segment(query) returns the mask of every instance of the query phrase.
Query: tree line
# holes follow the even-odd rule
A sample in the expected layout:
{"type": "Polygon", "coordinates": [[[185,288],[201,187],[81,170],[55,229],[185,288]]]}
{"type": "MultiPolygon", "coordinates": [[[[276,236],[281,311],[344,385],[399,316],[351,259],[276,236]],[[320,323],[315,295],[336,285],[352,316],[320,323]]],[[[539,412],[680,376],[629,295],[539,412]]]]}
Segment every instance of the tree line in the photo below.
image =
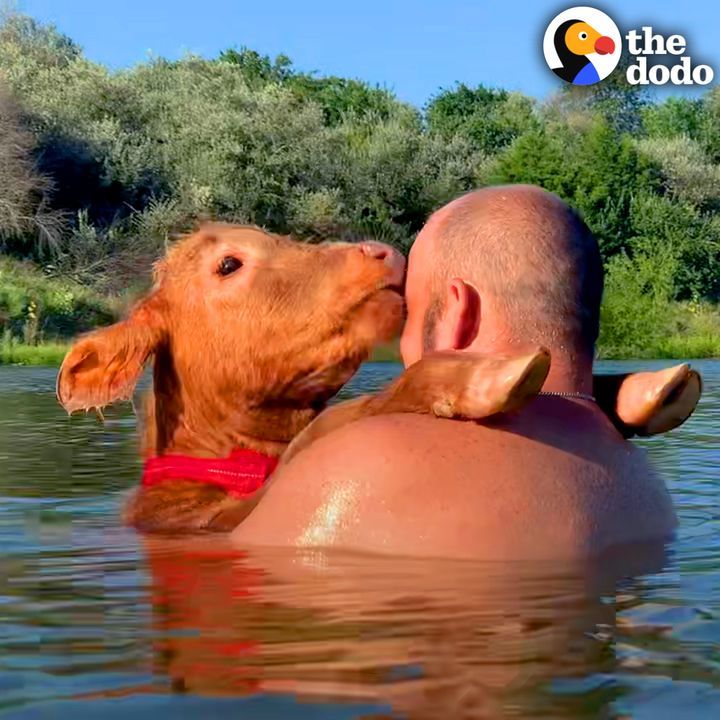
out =
{"type": "Polygon", "coordinates": [[[651,343],[649,332],[665,336],[686,328],[720,298],[720,88],[700,97],[671,97],[656,103],[639,88],[625,85],[621,70],[596,87],[566,87],[544,101],[498,88],[458,84],[440,91],[421,109],[402,102],[391,91],[357,80],[297,71],[288,57],[269,58],[250,49],[229,49],[211,60],[191,55],[177,61],[153,59],[126,70],[112,71],[86,58],[78,45],[54,27],[13,12],[0,23],[0,252],[42,267],[44,272],[113,295],[146,278],[149,264],[175,235],[205,216],[252,223],[310,240],[368,234],[406,249],[432,210],[467,190],[495,182],[533,182],[559,194],[580,211],[598,238],[608,273],[606,308],[606,346],[651,343]]]}

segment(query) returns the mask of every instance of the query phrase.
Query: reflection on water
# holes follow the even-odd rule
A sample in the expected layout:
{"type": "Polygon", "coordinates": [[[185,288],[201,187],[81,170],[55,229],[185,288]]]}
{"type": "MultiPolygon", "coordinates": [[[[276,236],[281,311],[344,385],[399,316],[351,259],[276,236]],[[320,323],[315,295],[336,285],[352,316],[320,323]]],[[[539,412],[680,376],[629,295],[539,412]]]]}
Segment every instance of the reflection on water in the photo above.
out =
{"type": "MultiPolygon", "coordinates": [[[[572,717],[701,718],[720,716],[720,527],[718,521],[718,440],[720,363],[699,363],[708,386],[703,405],[688,425],[666,437],[644,441],[656,465],[665,473],[680,515],[680,533],[667,553],[627,553],[584,567],[391,559],[347,554],[268,552],[246,555],[215,539],[144,539],[117,524],[118,507],[138,476],[133,414],[125,409],[108,413],[104,427],[93,416],[66,418],[53,401],[53,370],[0,368],[0,692],[0,713],[12,718],[141,717],[176,712],[183,717],[416,718],[572,717]]],[[[393,366],[368,365],[348,392],[378,387],[396,370],[393,366]]]]}

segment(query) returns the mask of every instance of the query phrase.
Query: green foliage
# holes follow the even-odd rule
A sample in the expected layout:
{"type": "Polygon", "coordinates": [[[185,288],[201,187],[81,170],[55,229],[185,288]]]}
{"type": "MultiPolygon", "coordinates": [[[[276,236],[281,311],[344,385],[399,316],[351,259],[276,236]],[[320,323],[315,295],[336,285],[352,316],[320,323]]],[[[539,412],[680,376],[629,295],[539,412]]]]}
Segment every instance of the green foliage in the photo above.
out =
{"type": "Polygon", "coordinates": [[[670,137],[660,137],[650,138],[639,141],[638,146],[641,153],[651,159],[659,167],[666,194],[674,200],[687,203],[701,210],[716,210],[720,205],[720,166],[710,162],[700,144],[686,135],[670,137]]]}
{"type": "Polygon", "coordinates": [[[0,333],[6,343],[20,341],[32,345],[42,342],[70,336],[112,322],[116,316],[116,308],[109,302],[87,288],[70,282],[50,279],[31,266],[0,258],[0,333]]]}
{"type": "Polygon", "coordinates": [[[30,56],[37,62],[44,65],[61,65],[69,63],[81,56],[81,48],[67,36],[58,31],[53,24],[42,24],[30,17],[8,10],[1,10],[0,15],[0,44],[14,46],[26,56],[30,56]]]}
{"type": "Polygon", "coordinates": [[[468,190],[491,182],[533,182],[559,194],[581,212],[598,238],[608,267],[608,292],[604,341],[607,353],[652,346],[658,352],[671,337],[708,337],[718,326],[698,330],[688,304],[720,300],[720,88],[696,99],[672,98],[656,104],[617,73],[595,87],[566,89],[541,104],[516,92],[461,84],[438,93],[422,112],[398,100],[390,91],[357,80],[297,71],[284,54],[273,59],[248,48],[226,50],[214,61],[190,55],[179,61],[156,60],[115,72],[86,59],[77,45],[53,27],[10,12],[0,23],[0,86],[0,145],[0,251],[43,265],[46,273],[11,282],[5,269],[0,294],[0,324],[18,343],[69,334],[110,317],[98,294],[120,295],[143,284],[149,265],[175,236],[205,217],[256,223],[275,231],[316,239],[367,233],[406,249],[433,209],[468,190]],[[62,292],[47,277],[63,277],[77,302],[63,312],[57,308],[62,292]],[[28,315],[31,301],[37,304],[37,318],[28,315]]]}
{"type": "Polygon", "coordinates": [[[260,89],[269,84],[281,84],[292,91],[300,102],[313,102],[321,107],[325,124],[335,126],[348,117],[359,117],[373,116],[384,120],[389,118],[399,103],[390,92],[381,88],[372,87],[362,81],[331,76],[319,77],[312,73],[297,72],[293,69],[291,60],[286,55],[280,55],[273,60],[268,56],[263,56],[251,49],[243,48],[240,51],[232,49],[222,52],[218,60],[235,66],[239,70],[247,84],[254,89],[260,89]]]}
{"type": "Polygon", "coordinates": [[[292,62],[287,56],[281,55],[273,60],[267,55],[262,55],[251,49],[244,47],[239,50],[231,49],[222,52],[219,57],[220,61],[237,66],[247,83],[252,87],[258,88],[270,83],[281,83],[293,75],[291,68],[292,62]]]}
{"type": "Polygon", "coordinates": [[[374,117],[385,121],[392,116],[399,104],[389,91],[379,88],[374,88],[361,81],[330,76],[318,78],[307,74],[298,74],[288,80],[287,85],[301,101],[315,102],[322,108],[325,124],[335,126],[347,118],[359,118],[374,117]]]}
{"type": "Polygon", "coordinates": [[[662,249],[655,252],[640,252],[631,258],[623,253],[610,260],[607,267],[599,344],[609,356],[616,355],[619,349],[635,357],[641,356],[647,347],[654,347],[669,328],[674,328],[675,320],[673,316],[675,309],[671,302],[674,290],[674,277],[677,267],[677,260],[674,253],[662,249]]]}
{"type": "Polygon", "coordinates": [[[701,213],[689,203],[671,201],[665,197],[659,197],[649,194],[639,194],[632,201],[628,230],[630,245],[634,250],[643,253],[667,252],[676,259],[674,272],[672,298],[689,299],[707,298],[716,301],[720,298],[720,225],[717,217],[701,213]]]}
{"type": "Polygon", "coordinates": [[[720,312],[716,306],[696,301],[675,303],[677,277],[680,264],[679,253],[669,245],[656,244],[637,251],[632,258],[625,254],[617,255],[608,262],[601,318],[601,329],[598,344],[600,358],[692,358],[720,356],[720,312]]]}
{"type": "Polygon", "coordinates": [[[517,93],[509,93],[504,90],[489,89],[480,84],[476,89],[459,83],[455,89],[442,91],[430,101],[426,110],[426,118],[429,131],[448,138],[458,135],[469,139],[476,149],[488,154],[497,153],[518,137],[537,125],[533,114],[533,104],[530,99],[517,93]]]}
{"type": "Polygon", "coordinates": [[[720,162],[720,93],[716,86],[704,96],[704,107],[702,131],[700,140],[712,162],[716,163],[720,162]]]}
{"type": "Polygon", "coordinates": [[[647,106],[642,111],[642,126],[649,138],[670,138],[680,136],[696,139],[701,135],[704,124],[704,101],[700,99],[692,99],[681,97],[671,97],[661,103],[647,106]]]}
{"type": "Polygon", "coordinates": [[[581,212],[598,239],[603,257],[607,258],[628,247],[627,227],[633,195],[641,191],[652,189],[656,183],[652,164],[640,154],[629,136],[618,133],[602,118],[596,117],[581,130],[565,126],[562,130],[551,123],[522,135],[498,160],[492,180],[497,182],[538,184],[558,194],[581,212]]]}
{"type": "Polygon", "coordinates": [[[59,366],[70,347],[60,343],[47,343],[40,345],[29,345],[21,343],[3,336],[0,340],[0,365],[36,365],[59,366]]]}

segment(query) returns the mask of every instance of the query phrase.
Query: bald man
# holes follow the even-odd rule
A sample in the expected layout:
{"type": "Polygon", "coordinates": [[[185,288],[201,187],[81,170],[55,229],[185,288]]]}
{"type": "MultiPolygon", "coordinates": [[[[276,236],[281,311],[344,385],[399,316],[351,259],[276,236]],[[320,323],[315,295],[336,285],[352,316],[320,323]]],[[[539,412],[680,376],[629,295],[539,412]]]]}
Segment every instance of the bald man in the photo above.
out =
{"type": "Polygon", "coordinates": [[[407,414],[378,416],[357,421],[320,438],[278,472],[261,503],[233,534],[237,543],[277,546],[327,546],[396,554],[499,559],[576,558],[599,554],[616,546],[665,540],[677,524],[665,483],[650,471],[643,452],[622,439],[592,398],[592,369],[602,290],[602,267],[597,243],[581,218],[556,196],[532,186],[501,186],[481,190],[457,199],[435,213],[418,236],[409,257],[406,295],[408,316],[400,347],[406,368],[430,350],[473,351],[492,355],[517,352],[541,344],[551,350],[552,366],[542,394],[517,413],[490,422],[474,423],[407,414]]]}

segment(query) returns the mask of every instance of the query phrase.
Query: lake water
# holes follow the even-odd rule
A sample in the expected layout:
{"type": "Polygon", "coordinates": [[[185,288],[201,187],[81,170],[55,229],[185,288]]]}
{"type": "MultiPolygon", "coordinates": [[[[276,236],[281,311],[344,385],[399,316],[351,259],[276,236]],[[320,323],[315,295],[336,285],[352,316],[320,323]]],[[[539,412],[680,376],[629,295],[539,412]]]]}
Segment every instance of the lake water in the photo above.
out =
{"type": "MultiPolygon", "coordinates": [[[[666,436],[641,442],[666,478],[680,517],[680,529],[665,558],[643,561],[625,578],[609,567],[423,561],[313,552],[245,554],[213,540],[146,540],[118,523],[120,503],[138,478],[134,416],[127,407],[107,413],[104,426],[91,416],[67,417],[55,403],[53,369],[0,368],[0,716],[11,718],[368,718],[720,718],[720,456],[720,362],[697,362],[707,384],[702,404],[687,425],[666,436]]],[[[366,365],[346,393],[377,388],[398,370],[397,365],[366,365]]]]}

